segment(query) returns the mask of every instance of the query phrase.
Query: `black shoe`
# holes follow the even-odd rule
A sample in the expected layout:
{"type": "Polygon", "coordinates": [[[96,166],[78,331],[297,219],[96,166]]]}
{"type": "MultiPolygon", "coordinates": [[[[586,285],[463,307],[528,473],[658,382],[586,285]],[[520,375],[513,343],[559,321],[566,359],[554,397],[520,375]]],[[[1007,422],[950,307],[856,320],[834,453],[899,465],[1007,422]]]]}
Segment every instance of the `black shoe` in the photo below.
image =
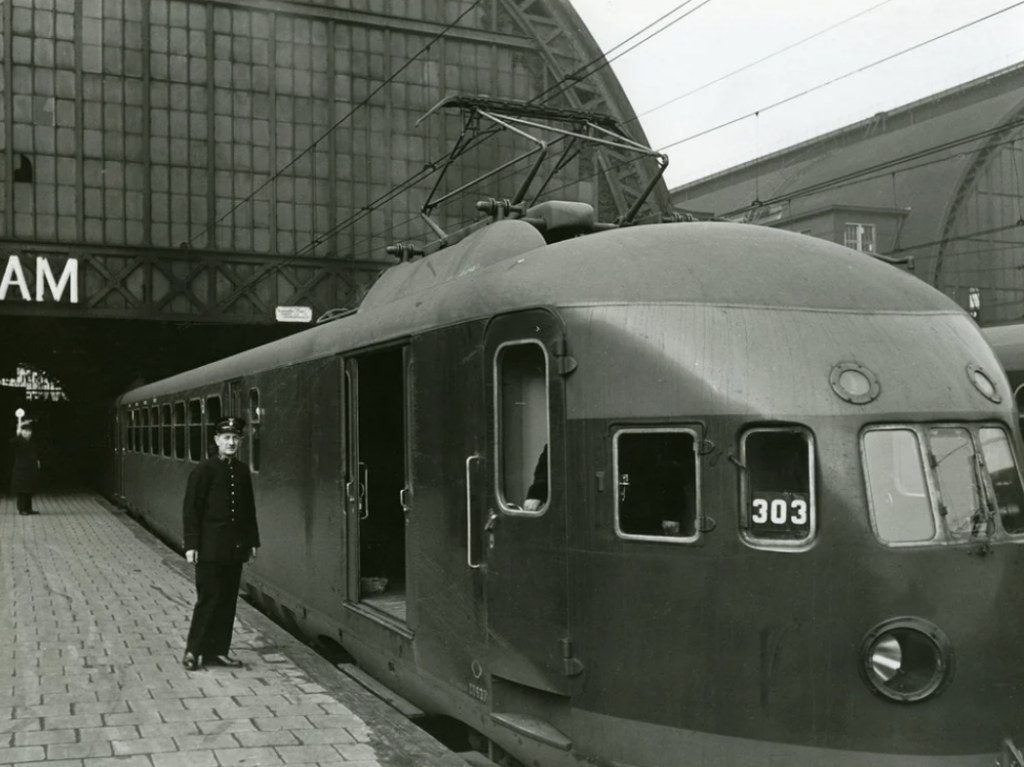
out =
{"type": "Polygon", "coordinates": [[[219,654],[206,659],[207,664],[235,668],[239,668],[244,665],[241,661],[227,654],[219,654]]]}
{"type": "Polygon", "coordinates": [[[30,515],[36,515],[40,513],[40,512],[34,510],[30,510],[26,512],[25,513],[25,514],[30,515]]]}
{"type": "Polygon", "coordinates": [[[192,671],[198,670],[200,666],[200,661],[198,657],[191,652],[186,651],[183,657],[182,662],[183,667],[187,670],[192,671]]]}

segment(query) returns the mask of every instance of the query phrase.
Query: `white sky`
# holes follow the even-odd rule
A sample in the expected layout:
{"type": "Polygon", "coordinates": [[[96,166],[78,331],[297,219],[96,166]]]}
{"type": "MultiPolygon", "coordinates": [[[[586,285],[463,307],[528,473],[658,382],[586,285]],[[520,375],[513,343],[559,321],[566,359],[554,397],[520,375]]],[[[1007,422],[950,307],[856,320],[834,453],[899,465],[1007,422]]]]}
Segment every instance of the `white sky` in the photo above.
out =
{"type": "Polygon", "coordinates": [[[667,149],[671,161],[665,176],[670,188],[891,109],[1024,60],[1024,0],[709,0],[694,0],[618,50],[610,50],[680,4],[683,0],[570,0],[599,44],[611,59],[666,24],[696,8],[695,12],[611,63],[652,145],[656,150],[755,111],[761,114],[667,149]],[[778,106],[770,106],[1005,8],[1011,10],[778,106]],[[830,31],[667,106],[661,105],[854,16],[830,31]]]}

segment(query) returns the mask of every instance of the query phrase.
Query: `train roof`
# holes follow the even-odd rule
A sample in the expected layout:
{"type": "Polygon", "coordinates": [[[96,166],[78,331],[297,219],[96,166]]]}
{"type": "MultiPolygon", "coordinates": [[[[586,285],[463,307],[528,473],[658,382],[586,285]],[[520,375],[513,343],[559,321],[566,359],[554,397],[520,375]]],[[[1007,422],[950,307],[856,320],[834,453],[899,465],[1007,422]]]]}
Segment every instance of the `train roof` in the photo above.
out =
{"type": "Polygon", "coordinates": [[[990,327],[983,329],[984,335],[996,353],[1003,367],[1008,371],[1024,371],[1024,322],[1014,324],[990,327]]]}
{"type": "Polygon", "coordinates": [[[814,311],[963,313],[954,302],[919,279],[867,255],[813,237],[754,225],[694,222],[630,227],[592,234],[549,245],[535,227],[523,221],[507,220],[492,224],[451,247],[419,260],[394,266],[382,275],[355,314],[129,392],[122,399],[129,402],[394,339],[432,328],[529,307],[638,303],[683,303],[814,311]]]}

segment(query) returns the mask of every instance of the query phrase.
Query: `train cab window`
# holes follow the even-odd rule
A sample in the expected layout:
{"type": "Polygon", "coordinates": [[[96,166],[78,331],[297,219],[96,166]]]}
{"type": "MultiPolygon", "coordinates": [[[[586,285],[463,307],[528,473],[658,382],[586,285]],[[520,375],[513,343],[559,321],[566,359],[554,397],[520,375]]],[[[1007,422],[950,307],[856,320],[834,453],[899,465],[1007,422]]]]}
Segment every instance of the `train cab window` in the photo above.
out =
{"type": "Polygon", "coordinates": [[[186,447],[186,430],[185,407],[184,402],[179,401],[174,403],[173,410],[173,441],[174,457],[178,459],[184,459],[186,447]]]}
{"type": "Polygon", "coordinates": [[[804,546],[812,540],[816,531],[816,514],[814,484],[814,443],[810,433],[799,427],[767,427],[752,429],[744,434],[741,441],[741,462],[745,469],[743,473],[743,488],[744,510],[741,521],[743,539],[750,545],[770,549],[790,549],[804,546]]]}
{"type": "Polygon", "coordinates": [[[498,348],[495,359],[495,411],[497,422],[497,487],[499,501],[504,512],[515,514],[542,514],[548,506],[548,478],[550,474],[550,460],[547,448],[549,437],[549,409],[547,375],[548,360],[544,347],[535,340],[503,344],[498,348]]]}
{"type": "Polygon", "coordinates": [[[615,526],[617,535],[623,538],[679,542],[692,542],[698,539],[698,459],[695,433],[687,430],[658,428],[644,429],[617,430],[613,442],[613,457],[615,468],[615,526]]]}
{"type": "Polygon", "coordinates": [[[917,435],[911,429],[871,430],[864,435],[864,461],[868,482],[869,500],[872,509],[876,533],[881,540],[891,543],[923,542],[934,539],[937,529],[934,519],[917,435]]]}
{"type": "Polygon", "coordinates": [[[189,400],[188,407],[188,445],[189,459],[192,461],[200,461],[204,459],[203,440],[202,405],[200,399],[189,400]]]}
{"type": "Polygon", "coordinates": [[[996,428],[980,428],[979,433],[985,465],[991,480],[995,502],[998,509],[1003,528],[1008,534],[1024,534],[1024,488],[1013,457],[1012,449],[1004,431],[996,428]]]}
{"type": "Polygon", "coordinates": [[[970,532],[972,520],[981,503],[981,489],[976,481],[976,459],[969,431],[965,428],[942,426],[928,429],[928,441],[932,456],[931,460],[939,495],[942,499],[946,524],[954,535],[970,532]]]}
{"type": "Polygon", "coordinates": [[[162,452],[163,456],[170,457],[172,454],[172,435],[171,404],[164,404],[160,406],[161,438],[162,452]]]}
{"type": "Polygon", "coordinates": [[[260,463],[260,448],[261,412],[259,402],[259,393],[258,389],[254,388],[249,391],[249,450],[250,470],[255,473],[259,473],[260,463]]]}
{"type": "Polygon", "coordinates": [[[882,542],[890,545],[959,542],[970,542],[1003,534],[1016,535],[1024,533],[1024,488],[1008,437],[1003,429],[990,426],[966,425],[938,425],[868,430],[863,437],[864,467],[875,533],[882,542]]]}
{"type": "Polygon", "coordinates": [[[206,435],[205,444],[212,455],[215,450],[214,431],[217,422],[222,419],[221,402],[220,396],[211,396],[206,399],[205,421],[206,425],[206,435]]]}
{"type": "Polygon", "coordinates": [[[159,408],[154,405],[150,409],[151,433],[150,431],[151,447],[151,451],[155,456],[161,453],[160,445],[160,415],[159,408]]]}
{"type": "Polygon", "coordinates": [[[150,453],[150,416],[148,407],[140,410],[141,416],[141,422],[140,426],[141,434],[141,452],[146,453],[150,453]]]}

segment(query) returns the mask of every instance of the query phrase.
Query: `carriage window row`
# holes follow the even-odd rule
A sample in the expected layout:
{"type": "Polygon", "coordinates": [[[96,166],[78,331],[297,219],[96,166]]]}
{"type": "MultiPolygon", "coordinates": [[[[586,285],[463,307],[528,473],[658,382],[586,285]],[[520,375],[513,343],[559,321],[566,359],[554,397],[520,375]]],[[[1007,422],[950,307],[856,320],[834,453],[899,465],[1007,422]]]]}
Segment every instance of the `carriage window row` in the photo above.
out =
{"type": "MultiPolygon", "coordinates": [[[[200,398],[129,408],[126,433],[126,447],[129,452],[149,454],[195,462],[203,460],[212,450],[214,425],[223,417],[220,396],[209,396],[204,401],[200,398]]],[[[258,388],[250,389],[248,420],[250,424],[248,446],[250,468],[258,473],[260,462],[260,444],[261,412],[258,388]]]]}

